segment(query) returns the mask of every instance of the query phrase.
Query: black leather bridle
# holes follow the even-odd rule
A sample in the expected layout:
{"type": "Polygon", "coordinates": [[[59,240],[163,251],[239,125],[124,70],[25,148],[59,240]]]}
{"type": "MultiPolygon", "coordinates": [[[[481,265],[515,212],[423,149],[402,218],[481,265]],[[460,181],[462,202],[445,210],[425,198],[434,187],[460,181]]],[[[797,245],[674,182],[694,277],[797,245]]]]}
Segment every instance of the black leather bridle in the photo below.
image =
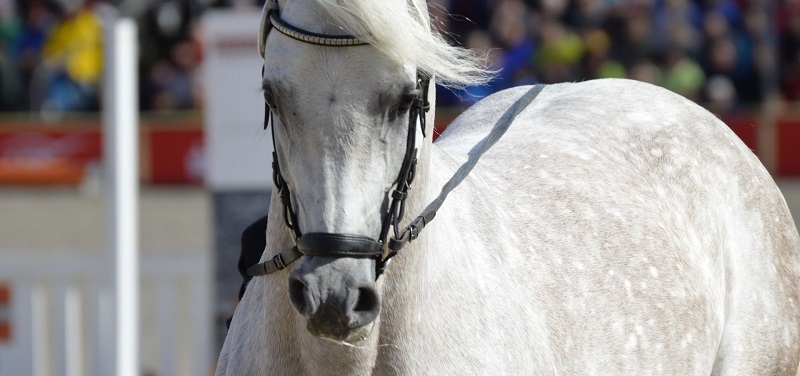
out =
{"type": "MultiPolygon", "coordinates": [[[[272,260],[258,264],[248,269],[248,273],[254,276],[268,274],[284,268],[304,255],[309,256],[366,258],[376,259],[376,278],[382,274],[389,262],[408,241],[416,238],[418,231],[401,231],[399,224],[405,213],[405,203],[415,175],[417,160],[416,137],[418,120],[424,138],[426,135],[426,114],[430,109],[428,98],[430,82],[430,77],[423,72],[417,71],[416,87],[412,94],[413,98],[409,110],[409,116],[405,155],[393,189],[390,193],[391,200],[388,211],[383,215],[380,236],[376,239],[361,235],[337,233],[302,233],[292,203],[291,192],[281,173],[281,169],[276,149],[273,147],[273,180],[282,202],[284,222],[291,229],[296,244],[292,249],[274,256],[272,260]],[[389,252],[384,252],[384,245],[388,242],[389,252]],[[389,239],[389,231],[393,229],[393,236],[389,239]]],[[[365,45],[366,41],[350,35],[327,35],[310,32],[294,26],[281,19],[278,13],[277,2],[267,5],[263,21],[270,25],[262,28],[262,37],[264,41],[270,28],[274,28],[283,34],[296,40],[317,45],[333,47],[345,47],[365,45]]],[[[266,106],[265,127],[270,123],[274,124],[269,106],[266,106]]],[[[273,125],[272,130],[273,146],[275,138],[273,125]]],[[[263,45],[259,44],[260,49],[263,56],[263,45]]]]}
{"type": "MultiPolygon", "coordinates": [[[[394,188],[390,194],[391,203],[388,212],[383,214],[381,232],[378,239],[360,235],[335,233],[302,233],[299,227],[296,214],[293,209],[290,190],[281,173],[277,152],[273,151],[273,178],[282,202],[285,224],[291,229],[296,245],[266,261],[250,267],[246,272],[252,276],[266,275],[281,270],[304,255],[331,257],[371,258],[376,260],[376,279],[382,274],[392,258],[409,242],[417,238],[426,225],[432,221],[448,194],[463,181],[484,153],[504,134],[518,114],[539,95],[546,85],[535,85],[506,110],[486,137],[471,150],[468,159],[443,187],[438,197],[427,206],[421,214],[401,229],[400,223],[405,213],[405,201],[414,178],[417,163],[416,128],[418,119],[424,137],[426,137],[426,114],[430,109],[428,98],[431,77],[423,72],[417,71],[416,88],[409,112],[408,130],[405,155],[394,188]],[[390,229],[394,234],[389,236],[390,229]]],[[[273,28],[295,40],[322,46],[337,47],[358,46],[368,44],[365,40],[349,35],[327,35],[310,32],[290,25],[279,17],[277,0],[269,0],[263,13],[259,43],[259,52],[264,58],[264,45],[268,31],[273,28]]],[[[265,106],[265,127],[273,121],[269,107],[265,106]]],[[[272,126],[273,148],[275,140],[272,126]]]]}

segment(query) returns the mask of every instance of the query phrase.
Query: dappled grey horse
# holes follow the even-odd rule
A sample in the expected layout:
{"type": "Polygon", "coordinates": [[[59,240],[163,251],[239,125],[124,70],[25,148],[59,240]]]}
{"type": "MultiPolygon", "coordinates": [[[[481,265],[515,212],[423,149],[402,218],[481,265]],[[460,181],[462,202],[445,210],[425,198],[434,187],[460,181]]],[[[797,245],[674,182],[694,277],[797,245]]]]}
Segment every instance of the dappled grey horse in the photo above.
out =
{"type": "Polygon", "coordinates": [[[435,144],[431,142],[434,107],[433,80],[450,88],[482,83],[490,76],[469,51],[450,46],[431,30],[424,0],[271,0],[265,5],[259,47],[266,60],[262,82],[275,144],[275,180],[264,257],[249,271],[255,276],[237,309],[218,363],[217,375],[390,375],[423,374],[794,375],[800,358],[800,239],[781,193],[758,160],[721,121],[694,103],[658,87],[626,80],[604,80],[509,89],[480,101],[453,122],[435,144]]]}

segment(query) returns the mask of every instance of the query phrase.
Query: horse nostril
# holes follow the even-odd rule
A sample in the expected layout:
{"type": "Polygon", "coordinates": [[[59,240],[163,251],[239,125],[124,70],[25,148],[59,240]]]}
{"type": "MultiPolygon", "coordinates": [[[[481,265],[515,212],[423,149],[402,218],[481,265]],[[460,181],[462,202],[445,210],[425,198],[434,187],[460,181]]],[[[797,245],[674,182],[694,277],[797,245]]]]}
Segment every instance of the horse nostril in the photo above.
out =
{"type": "Polygon", "coordinates": [[[362,287],[358,289],[358,297],[354,306],[353,311],[357,313],[364,313],[377,315],[380,307],[379,306],[380,301],[376,291],[372,288],[362,287]]]}
{"type": "Polygon", "coordinates": [[[293,306],[301,315],[305,315],[309,314],[309,303],[306,296],[306,285],[296,277],[291,276],[289,279],[288,293],[290,302],[293,306]]]}

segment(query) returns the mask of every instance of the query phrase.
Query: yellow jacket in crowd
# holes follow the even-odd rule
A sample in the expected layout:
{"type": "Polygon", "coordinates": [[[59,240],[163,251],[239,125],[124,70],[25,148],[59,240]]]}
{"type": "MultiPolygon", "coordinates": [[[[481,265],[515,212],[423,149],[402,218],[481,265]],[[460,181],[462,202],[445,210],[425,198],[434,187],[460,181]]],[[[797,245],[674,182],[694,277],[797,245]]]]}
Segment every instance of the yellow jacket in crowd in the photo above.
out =
{"type": "Polygon", "coordinates": [[[43,52],[44,61],[49,65],[63,66],[70,78],[79,83],[86,84],[94,84],[98,82],[102,73],[102,26],[100,20],[92,11],[85,9],[80,11],[73,17],[64,20],[53,29],[46,41],[43,52]]]}

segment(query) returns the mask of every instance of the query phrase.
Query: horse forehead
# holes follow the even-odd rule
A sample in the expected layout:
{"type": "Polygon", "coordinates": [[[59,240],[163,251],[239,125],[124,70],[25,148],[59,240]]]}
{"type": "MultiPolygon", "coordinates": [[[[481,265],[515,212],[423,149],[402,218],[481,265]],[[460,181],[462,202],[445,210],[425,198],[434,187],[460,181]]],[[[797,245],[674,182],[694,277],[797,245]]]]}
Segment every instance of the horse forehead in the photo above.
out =
{"type": "MultiPolygon", "coordinates": [[[[298,41],[273,30],[267,37],[265,59],[266,75],[281,80],[293,79],[303,82],[310,82],[319,87],[326,84],[342,85],[346,83],[367,88],[407,81],[412,82],[416,69],[408,64],[401,65],[383,54],[376,48],[370,45],[344,47],[320,46],[298,41]]],[[[281,17],[291,25],[307,31],[329,35],[346,35],[345,31],[325,14],[317,0],[294,0],[281,8],[281,17]]]]}
{"type": "Polygon", "coordinates": [[[373,46],[339,47],[317,46],[297,41],[283,35],[277,35],[267,43],[267,58],[265,62],[265,79],[269,81],[289,81],[293,85],[304,84],[321,89],[326,85],[340,86],[347,85],[365,89],[390,85],[413,80],[413,69],[409,66],[399,66],[383,56],[373,46]]]}
{"type": "Polygon", "coordinates": [[[281,18],[295,26],[311,32],[326,34],[330,34],[334,33],[334,29],[338,29],[329,16],[324,10],[318,0],[293,0],[289,1],[281,1],[279,10],[281,18]]]}

